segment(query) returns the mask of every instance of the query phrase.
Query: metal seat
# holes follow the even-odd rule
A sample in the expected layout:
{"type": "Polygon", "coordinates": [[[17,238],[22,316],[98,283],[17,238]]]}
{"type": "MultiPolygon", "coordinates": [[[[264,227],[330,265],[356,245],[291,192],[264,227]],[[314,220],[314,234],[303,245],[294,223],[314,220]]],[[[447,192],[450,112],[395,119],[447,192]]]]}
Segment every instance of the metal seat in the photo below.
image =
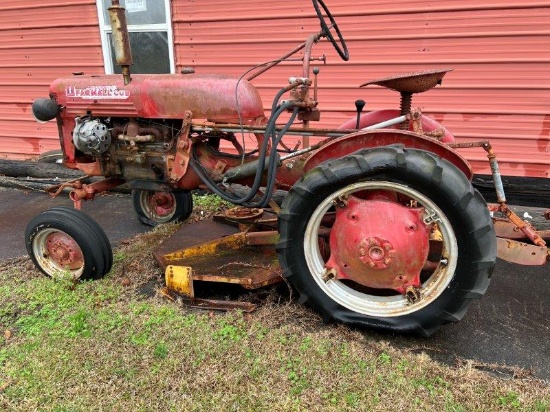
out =
{"type": "Polygon", "coordinates": [[[424,92],[432,88],[441,83],[443,78],[446,73],[451,71],[454,69],[441,69],[437,70],[431,70],[413,73],[408,73],[371,81],[360,85],[360,87],[364,87],[368,85],[378,85],[402,93],[409,93],[411,94],[424,92]]]}

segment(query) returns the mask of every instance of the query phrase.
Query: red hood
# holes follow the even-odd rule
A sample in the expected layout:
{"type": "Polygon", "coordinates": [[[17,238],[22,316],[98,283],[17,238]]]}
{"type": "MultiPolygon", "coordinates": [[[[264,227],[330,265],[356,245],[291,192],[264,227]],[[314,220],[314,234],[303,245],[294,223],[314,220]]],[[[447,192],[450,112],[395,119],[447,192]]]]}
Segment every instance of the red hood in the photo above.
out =
{"type": "MultiPolygon", "coordinates": [[[[206,119],[219,122],[239,122],[235,92],[238,79],[220,75],[199,75],[195,74],[175,75],[166,74],[158,75],[142,75],[134,74],[129,85],[124,85],[122,75],[82,76],[73,76],[55,80],[50,87],[50,92],[55,95],[58,103],[66,108],[61,115],[67,117],[83,116],[89,112],[95,116],[160,118],[169,119],[182,119],[186,110],[192,110],[194,119],[206,119]]],[[[245,80],[240,80],[238,87],[239,109],[243,123],[251,123],[264,116],[263,106],[258,92],[252,84],[245,80]]]]}

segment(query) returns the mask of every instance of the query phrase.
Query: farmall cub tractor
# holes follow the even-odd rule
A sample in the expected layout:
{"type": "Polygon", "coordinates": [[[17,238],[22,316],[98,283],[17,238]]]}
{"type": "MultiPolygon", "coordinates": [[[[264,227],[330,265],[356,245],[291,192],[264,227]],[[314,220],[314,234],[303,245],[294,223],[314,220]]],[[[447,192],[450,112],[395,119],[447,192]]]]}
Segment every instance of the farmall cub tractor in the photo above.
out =
{"type": "Polygon", "coordinates": [[[416,332],[427,336],[444,323],[460,321],[472,300],[481,297],[487,289],[497,256],[516,263],[538,265],[546,263],[549,253],[544,240],[550,233],[533,229],[507,207],[496,158],[488,141],[455,144],[452,134],[435,121],[410,108],[412,95],[436,87],[448,70],[413,73],[370,82],[401,93],[401,109],[360,113],[364,102],[356,101],[357,116],[336,129],[311,128],[309,123],[319,119],[317,95],[317,69],[310,67],[313,47],[323,39],[330,41],[343,61],[349,58],[346,42],[324,1],[312,1],[322,29],[286,55],[252,69],[247,78],[197,74],[191,69],[175,75],[131,75],[131,59],[124,9],[114,0],[110,12],[117,61],[124,75],[76,76],[57,79],[50,87],[50,97],[33,102],[33,114],[41,121],[57,119],[65,166],[106,178],[91,184],[72,182],[70,196],[76,208],[52,208],[31,219],[26,232],[27,249],[34,263],[49,277],[67,271],[76,279],[102,278],[112,267],[112,250],[100,225],[78,210],[81,201],[126,182],[133,190],[133,204],[141,221],[152,224],[188,218],[192,209],[191,190],[205,188],[236,205],[225,217],[233,226],[210,221],[183,226],[188,235],[175,235],[153,252],[165,272],[168,285],[194,301],[193,284],[198,280],[237,283],[252,289],[286,278],[300,296],[299,300],[321,313],[324,319],[397,332],[416,332]],[[302,74],[292,78],[275,96],[268,119],[258,92],[249,80],[298,53],[303,64],[302,74]],[[491,208],[501,217],[492,219],[489,206],[471,184],[472,170],[457,148],[477,146],[487,151],[499,202],[491,208]],[[283,140],[288,135],[302,136],[302,147],[289,147],[283,140]],[[240,142],[246,133],[257,141],[253,149],[240,142]],[[274,201],[275,190],[287,192],[281,205],[274,201]],[[309,136],[321,136],[323,140],[310,146],[309,136]]]}

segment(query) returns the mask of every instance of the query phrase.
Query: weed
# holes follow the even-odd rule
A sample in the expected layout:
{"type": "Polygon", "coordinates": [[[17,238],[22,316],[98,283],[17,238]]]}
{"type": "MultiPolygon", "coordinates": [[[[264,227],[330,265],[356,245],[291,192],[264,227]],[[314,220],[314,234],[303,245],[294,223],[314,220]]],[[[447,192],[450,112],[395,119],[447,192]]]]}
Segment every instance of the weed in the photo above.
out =
{"type": "Polygon", "coordinates": [[[259,340],[263,340],[267,335],[269,331],[268,328],[261,326],[263,327],[259,327],[256,334],[256,338],[259,340]]]}
{"type": "Polygon", "coordinates": [[[385,352],[381,352],[383,353],[380,353],[377,359],[378,359],[378,363],[383,364],[390,364],[392,360],[391,356],[385,352]]]}
{"type": "Polygon", "coordinates": [[[81,308],[75,314],[70,316],[69,319],[70,324],[67,330],[67,336],[72,337],[80,336],[87,337],[91,336],[91,332],[89,328],[88,321],[90,314],[81,308]]]}
{"type": "Polygon", "coordinates": [[[448,383],[440,377],[431,378],[422,377],[418,378],[412,379],[412,385],[416,388],[421,388],[428,391],[428,393],[432,396],[443,392],[447,387],[448,383]]]}
{"type": "Polygon", "coordinates": [[[128,256],[127,252],[123,251],[117,251],[117,252],[113,254],[113,263],[115,263],[115,264],[125,260],[129,257],[128,256]]]}
{"type": "Polygon", "coordinates": [[[301,352],[307,352],[307,351],[311,346],[312,341],[311,337],[308,336],[304,338],[299,348],[301,352]]]}
{"type": "Polygon", "coordinates": [[[168,351],[167,345],[163,342],[160,342],[156,344],[154,352],[154,356],[159,359],[164,359],[167,357],[168,351]]]}
{"type": "Polygon", "coordinates": [[[498,397],[497,403],[500,405],[513,408],[514,409],[518,409],[521,405],[521,400],[520,402],[519,394],[513,391],[509,391],[509,392],[503,395],[498,397]]]}
{"type": "Polygon", "coordinates": [[[345,403],[354,408],[357,408],[359,405],[359,396],[357,393],[351,392],[352,393],[347,393],[345,396],[345,403]]]}
{"type": "MultiPolygon", "coordinates": [[[[535,401],[534,406],[534,410],[537,412],[546,412],[550,410],[550,398],[548,401],[538,400],[535,401]]],[[[0,361],[1,359],[1,354],[0,356],[0,361]]],[[[0,363],[1,365],[1,361],[0,363]]]]}
{"type": "Polygon", "coordinates": [[[149,333],[146,331],[140,331],[136,333],[132,335],[131,335],[130,339],[131,343],[137,346],[144,345],[148,344],[149,340],[149,333]]]}
{"type": "Polygon", "coordinates": [[[396,367],[400,372],[404,372],[407,370],[409,363],[406,359],[402,359],[396,366],[396,367]]]}
{"type": "Polygon", "coordinates": [[[221,209],[230,208],[234,206],[233,204],[222,199],[218,196],[213,194],[201,195],[193,194],[193,205],[195,210],[202,211],[209,214],[213,212],[219,211],[221,209]]]}
{"type": "Polygon", "coordinates": [[[447,400],[445,403],[445,411],[448,412],[466,412],[466,408],[462,405],[457,403],[452,400],[447,400]]]}
{"type": "Polygon", "coordinates": [[[306,377],[307,375],[307,369],[305,368],[301,369],[301,371],[298,371],[293,368],[288,371],[288,378],[291,384],[291,394],[295,396],[301,395],[303,391],[309,387],[308,382],[306,377]]]}
{"type": "Polygon", "coordinates": [[[223,322],[218,329],[214,332],[214,339],[225,341],[229,341],[238,342],[245,336],[237,326],[223,322]]]}

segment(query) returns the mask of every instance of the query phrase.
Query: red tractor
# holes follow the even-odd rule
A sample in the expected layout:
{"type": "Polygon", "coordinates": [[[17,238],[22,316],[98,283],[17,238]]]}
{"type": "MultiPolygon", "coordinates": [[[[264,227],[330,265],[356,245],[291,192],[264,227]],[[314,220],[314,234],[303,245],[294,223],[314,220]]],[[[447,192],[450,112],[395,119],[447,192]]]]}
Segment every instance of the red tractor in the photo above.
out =
{"type": "MultiPolygon", "coordinates": [[[[50,87],[50,97],[33,102],[33,114],[41,121],[57,119],[64,165],[105,179],[91,184],[73,183],[70,195],[77,208],[53,208],[33,218],[26,231],[27,248],[33,261],[48,277],[67,270],[73,278],[101,278],[112,268],[112,251],[100,226],[78,209],[81,201],[126,182],[133,190],[134,206],[141,221],[151,225],[188,218],[192,210],[191,190],[205,187],[238,207],[228,212],[244,231],[194,248],[192,253],[163,251],[158,258],[170,279],[200,251],[212,262],[229,249],[275,246],[282,274],[300,294],[300,302],[309,304],[327,320],[400,332],[416,332],[427,336],[444,323],[460,321],[472,300],[480,298],[487,289],[497,256],[519,263],[544,264],[550,255],[543,239],[549,235],[526,224],[507,207],[495,156],[488,141],[458,144],[442,125],[410,108],[412,95],[439,85],[447,70],[413,73],[372,82],[399,92],[402,97],[401,109],[360,113],[364,102],[356,101],[357,117],[336,129],[311,128],[309,123],[319,119],[316,69],[311,67],[313,45],[326,38],[344,61],[350,58],[344,38],[323,0],[311,0],[322,28],[285,56],[254,68],[247,78],[195,74],[192,68],[176,75],[139,75],[130,73],[131,58],[123,8],[114,0],[110,11],[117,61],[124,75],[76,76],[57,79],[50,87]],[[304,70],[276,93],[267,119],[259,93],[249,80],[301,51],[304,70]],[[472,186],[472,169],[456,148],[481,146],[488,154],[499,202],[493,209],[503,217],[494,220],[484,199],[472,186]],[[287,146],[285,136],[302,136],[302,148],[287,146]],[[281,206],[273,201],[274,190],[288,191],[281,206]],[[245,133],[256,138],[253,149],[240,142],[245,133]],[[310,146],[309,136],[324,136],[322,141],[310,146]],[[507,239],[513,233],[532,244],[507,239]]],[[[271,278],[246,282],[249,288],[271,283],[271,278]]],[[[206,280],[206,275],[187,271],[187,279],[206,280]]]]}

